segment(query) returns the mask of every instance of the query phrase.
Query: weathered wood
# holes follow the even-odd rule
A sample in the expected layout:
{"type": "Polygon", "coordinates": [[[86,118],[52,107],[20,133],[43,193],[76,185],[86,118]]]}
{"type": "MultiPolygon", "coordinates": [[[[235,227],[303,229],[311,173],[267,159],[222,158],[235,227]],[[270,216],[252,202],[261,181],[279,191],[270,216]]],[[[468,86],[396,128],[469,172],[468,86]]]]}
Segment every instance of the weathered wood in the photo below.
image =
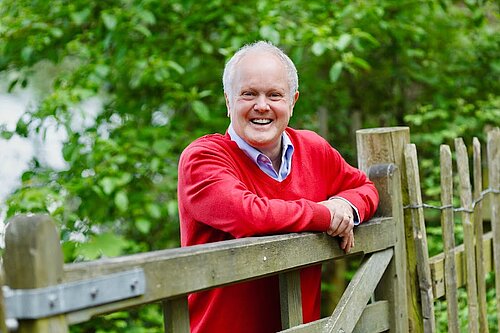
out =
{"type": "MultiPolygon", "coordinates": [[[[459,333],[458,305],[455,258],[454,216],[453,211],[453,192],[452,157],[449,145],[441,145],[440,150],[441,191],[441,206],[446,207],[441,213],[441,224],[444,247],[443,251],[444,257],[444,283],[446,290],[447,309],[448,321],[448,333],[459,333]]],[[[435,293],[435,287],[432,292],[435,293]]]]}
{"type": "MultiPolygon", "coordinates": [[[[10,220],[6,228],[4,261],[5,275],[5,282],[11,289],[28,289],[45,287],[58,284],[62,281],[63,273],[63,259],[58,235],[54,222],[46,215],[33,216],[19,215],[10,220]]],[[[68,327],[64,315],[60,315],[38,320],[20,320],[18,333],[39,333],[68,332],[68,327]]]]}
{"type": "MultiPolygon", "coordinates": [[[[435,299],[441,298],[447,294],[444,281],[445,275],[445,260],[444,253],[437,254],[429,259],[433,286],[433,294],[435,299]]],[[[458,288],[465,286],[467,282],[464,249],[464,245],[462,244],[454,248],[455,259],[454,259],[456,270],[455,281],[457,289],[458,288]]],[[[484,263],[485,271],[490,272],[494,270],[492,252],[493,246],[493,232],[488,232],[483,235],[483,241],[484,263]]]]}
{"type": "MultiPolygon", "coordinates": [[[[152,302],[214,287],[278,273],[304,266],[346,256],[339,246],[338,240],[323,233],[305,233],[258,237],[254,237],[152,252],[65,265],[65,282],[90,278],[139,267],[144,269],[147,282],[146,291],[143,296],[73,312],[67,316],[69,323],[82,322],[95,315],[119,310],[128,307],[152,302]]],[[[395,221],[391,218],[376,218],[355,228],[356,246],[350,254],[370,253],[393,246],[396,242],[393,231],[395,221]]]]}
{"type": "Polygon", "coordinates": [[[164,329],[165,333],[190,333],[190,327],[188,303],[187,295],[176,298],[165,300],[162,303],[163,307],[164,321],[164,329]]]}
{"type": "Polygon", "coordinates": [[[284,329],[299,325],[303,323],[302,312],[302,300],[301,296],[300,273],[299,269],[298,270],[282,273],[279,275],[280,295],[280,304],[282,328],[284,329]]]}
{"type": "MultiPolygon", "coordinates": [[[[390,329],[389,310],[389,301],[379,301],[367,305],[363,311],[363,312],[352,332],[355,333],[377,333],[384,332],[390,329]]],[[[322,333],[329,320],[329,316],[320,320],[281,331],[279,333],[322,333]]]]}
{"type": "Polygon", "coordinates": [[[399,174],[399,169],[393,164],[387,165],[377,165],[370,167],[369,176],[376,186],[379,194],[381,206],[393,207],[391,214],[395,220],[400,222],[395,224],[395,228],[396,242],[394,246],[394,255],[381,280],[376,289],[375,294],[377,300],[389,300],[390,317],[390,330],[393,332],[408,332],[408,319],[406,285],[406,256],[405,229],[403,221],[403,208],[401,194],[401,178],[399,174]]]}
{"type": "MultiPolygon", "coordinates": [[[[8,332],[6,322],[6,316],[4,299],[2,290],[0,287],[0,333],[6,333],[8,332]]],[[[0,286],[4,286],[4,278],[3,267],[0,266],[0,286]]]]}
{"type": "MultiPolygon", "coordinates": [[[[408,193],[403,151],[405,145],[410,142],[410,131],[408,127],[389,127],[385,128],[364,129],[357,131],[358,167],[366,173],[371,166],[378,164],[390,163],[395,164],[399,171],[401,178],[401,196],[404,207],[408,204],[408,193]]],[[[405,233],[406,255],[405,272],[406,276],[404,280],[406,287],[406,295],[407,305],[405,309],[407,313],[408,321],[399,320],[408,326],[396,330],[396,332],[423,332],[422,311],[418,303],[419,295],[417,272],[417,265],[415,248],[413,241],[411,221],[411,217],[408,211],[403,211],[405,233]]],[[[392,206],[379,206],[379,210],[392,213],[392,206]]]]}
{"type": "Polygon", "coordinates": [[[474,333],[479,331],[478,323],[479,315],[478,310],[477,289],[474,238],[474,228],[472,224],[472,196],[469,169],[469,163],[466,146],[461,138],[457,138],[455,141],[456,159],[459,178],[460,190],[460,198],[461,206],[465,209],[462,213],[462,221],[464,237],[464,243],[466,259],[467,277],[467,292],[468,316],[469,318],[468,323],[469,331],[474,333]]]}
{"type": "Polygon", "coordinates": [[[479,331],[483,333],[489,333],[487,314],[486,289],[486,276],[484,266],[484,256],[482,243],[483,231],[482,202],[481,203],[482,181],[481,148],[478,138],[474,137],[473,140],[473,173],[474,185],[473,198],[475,202],[477,202],[474,208],[474,221],[475,247],[476,255],[475,259],[476,265],[476,275],[478,299],[479,325],[479,331]]]}
{"type": "Polygon", "coordinates": [[[414,144],[407,144],[404,151],[405,158],[408,184],[409,196],[411,208],[411,215],[413,230],[413,236],[417,258],[417,268],[420,290],[422,311],[424,332],[435,332],[436,328],[435,324],[434,307],[432,289],[432,283],[429,265],[429,260],[426,231],[422,203],[423,205],[420,187],[420,181],[418,165],[416,148],[414,144]]]}
{"type": "Polygon", "coordinates": [[[333,313],[330,317],[323,331],[324,333],[343,332],[352,332],[364,309],[393,256],[394,250],[390,248],[385,250],[371,254],[369,258],[365,260],[356,272],[353,278],[346,289],[339,303],[333,313]]]}
{"type": "Polygon", "coordinates": [[[500,166],[500,130],[498,127],[488,133],[487,146],[488,164],[489,186],[490,189],[497,193],[491,193],[490,197],[491,217],[491,223],[494,235],[494,242],[493,240],[494,247],[495,279],[496,293],[497,317],[500,321],[500,216],[500,166]]]}

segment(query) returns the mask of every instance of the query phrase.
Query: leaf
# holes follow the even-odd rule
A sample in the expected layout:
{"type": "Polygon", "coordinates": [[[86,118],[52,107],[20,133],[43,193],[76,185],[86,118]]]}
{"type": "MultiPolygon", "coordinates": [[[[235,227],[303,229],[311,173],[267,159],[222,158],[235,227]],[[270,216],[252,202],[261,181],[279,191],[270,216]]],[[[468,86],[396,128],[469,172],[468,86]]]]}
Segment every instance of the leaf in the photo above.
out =
{"type": "Polygon", "coordinates": [[[59,38],[63,36],[63,31],[59,28],[55,27],[50,29],[50,32],[54,37],[59,38]]]}
{"type": "Polygon", "coordinates": [[[4,139],[8,140],[11,139],[14,133],[14,132],[3,130],[0,129],[0,136],[4,139]]]}
{"type": "Polygon", "coordinates": [[[142,34],[146,37],[150,37],[152,34],[150,30],[145,26],[141,24],[139,24],[135,26],[134,29],[142,34]]]}
{"type": "Polygon", "coordinates": [[[85,9],[79,12],[72,12],[70,15],[71,20],[77,25],[81,25],[85,22],[86,22],[89,16],[91,11],[90,8],[85,8],[85,9]]]}
{"type": "Polygon", "coordinates": [[[161,216],[161,212],[160,207],[156,204],[151,203],[146,205],[146,210],[150,215],[152,217],[156,219],[159,219],[161,216]]]}
{"type": "Polygon", "coordinates": [[[272,26],[268,25],[264,25],[266,26],[262,26],[259,30],[261,37],[265,39],[270,41],[275,44],[279,44],[280,40],[280,36],[279,32],[275,30],[272,26]]]}
{"type": "Polygon", "coordinates": [[[325,51],[327,47],[326,47],[325,43],[318,41],[314,43],[311,49],[314,55],[319,56],[321,56],[325,51]]]}
{"type": "Polygon", "coordinates": [[[173,69],[179,73],[179,74],[183,75],[185,72],[184,68],[177,63],[177,62],[168,60],[170,61],[168,61],[166,62],[167,66],[173,69]]]}
{"type": "Polygon", "coordinates": [[[210,119],[210,113],[208,108],[203,102],[199,101],[193,101],[192,103],[192,107],[195,113],[200,119],[201,120],[206,122],[207,121],[210,119]]]}
{"type": "Polygon", "coordinates": [[[152,148],[156,154],[157,153],[159,155],[164,155],[168,152],[170,148],[170,144],[169,141],[162,139],[158,140],[156,140],[153,144],[152,148]]]}
{"type": "Polygon", "coordinates": [[[152,25],[156,23],[156,18],[154,14],[151,11],[147,10],[141,10],[139,13],[139,15],[141,19],[144,23],[148,25],[152,25]]]}
{"type": "Polygon", "coordinates": [[[22,49],[21,54],[21,56],[22,60],[27,61],[29,61],[34,50],[33,49],[31,46],[26,46],[22,49]]]}
{"type": "Polygon", "coordinates": [[[149,232],[151,228],[151,223],[149,220],[142,218],[140,218],[135,221],[135,225],[138,230],[142,233],[145,234],[149,233],[149,232]]]}
{"type": "Polygon", "coordinates": [[[337,81],[342,71],[343,66],[342,62],[338,61],[330,68],[329,74],[330,80],[333,83],[337,81]]]}
{"type": "Polygon", "coordinates": [[[352,36],[349,34],[342,34],[339,38],[336,44],[336,48],[340,51],[342,51],[346,49],[346,48],[350,43],[352,39],[352,36]]]}
{"type": "Polygon", "coordinates": [[[76,254],[83,257],[88,260],[96,259],[102,256],[115,257],[121,254],[128,243],[122,236],[109,232],[98,235],[95,235],[91,237],[89,242],[80,244],[76,248],[76,254]]]}
{"type": "Polygon", "coordinates": [[[114,201],[118,209],[122,212],[126,212],[129,204],[128,197],[125,191],[121,190],[122,191],[119,191],[115,194],[114,201]]]}
{"type": "Polygon", "coordinates": [[[101,13],[101,17],[102,19],[104,24],[108,30],[113,30],[115,29],[117,24],[117,20],[115,16],[111,14],[104,12],[101,13]]]}
{"type": "Polygon", "coordinates": [[[99,184],[103,190],[103,192],[107,195],[111,194],[114,190],[116,186],[116,182],[114,178],[108,177],[104,177],[99,183],[99,184]]]}

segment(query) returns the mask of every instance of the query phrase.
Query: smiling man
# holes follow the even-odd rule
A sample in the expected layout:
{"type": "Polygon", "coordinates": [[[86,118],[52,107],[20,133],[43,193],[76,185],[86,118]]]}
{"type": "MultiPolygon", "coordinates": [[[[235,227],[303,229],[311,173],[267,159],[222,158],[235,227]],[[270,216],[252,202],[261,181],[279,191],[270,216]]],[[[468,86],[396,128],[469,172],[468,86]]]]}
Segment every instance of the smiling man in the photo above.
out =
{"type": "MultiPolygon", "coordinates": [[[[362,172],[346,163],[339,153],[318,135],[311,131],[291,129],[288,124],[299,96],[297,71],[294,64],[283,51],[269,43],[261,41],[241,48],[226,64],[223,77],[224,92],[230,124],[226,133],[207,135],[191,143],[182,153],[179,164],[178,196],[182,246],[186,246],[252,236],[309,231],[324,232],[341,239],[340,247],[347,252],[354,246],[353,226],[373,216],[378,202],[378,195],[374,186],[362,172]]],[[[188,297],[192,332],[248,332],[263,333],[281,331],[278,277],[273,276],[193,294],[188,297]]],[[[301,269],[301,286],[304,323],[319,319],[320,303],[321,265],[301,269]]]]}

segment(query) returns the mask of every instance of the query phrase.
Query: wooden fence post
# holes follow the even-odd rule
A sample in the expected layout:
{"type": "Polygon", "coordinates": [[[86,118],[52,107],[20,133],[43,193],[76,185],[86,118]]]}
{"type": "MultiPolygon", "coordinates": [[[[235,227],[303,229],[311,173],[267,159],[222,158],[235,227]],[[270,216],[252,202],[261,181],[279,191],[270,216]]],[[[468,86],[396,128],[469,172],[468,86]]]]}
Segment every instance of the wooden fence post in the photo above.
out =
{"type": "Polygon", "coordinates": [[[469,331],[474,333],[479,331],[479,326],[476,272],[474,238],[474,227],[472,223],[472,195],[470,179],[469,165],[469,161],[467,153],[467,149],[462,138],[455,138],[456,161],[459,178],[460,190],[460,199],[461,205],[464,209],[462,216],[462,220],[464,239],[464,249],[467,279],[468,323],[469,331]]]}
{"type": "Polygon", "coordinates": [[[182,296],[174,299],[164,300],[162,303],[163,307],[164,319],[164,333],[190,333],[190,325],[188,305],[188,296],[182,296]]]}
{"type": "Polygon", "coordinates": [[[378,212],[382,214],[392,214],[397,223],[398,230],[395,230],[397,239],[393,259],[390,264],[381,284],[386,283],[391,288],[381,288],[377,289],[377,295],[392,295],[391,304],[391,332],[423,332],[421,310],[418,304],[418,282],[416,278],[416,262],[415,249],[412,242],[407,242],[409,236],[412,240],[411,225],[411,220],[404,218],[403,205],[408,203],[403,157],[404,146],[409,142],[409,129],[405,127],[395,127],[393,128],[384,128],[366,129],[357,131],[358,167],[370,175],[369,169],[378,164],[393,164],[397,167],[391,171],[395,175],[388,178],[390,183],[386,188],[386,193],[380,193],[381,197],[386,195],[392,200],[383,200],[379,206],[378,212]],[[384,207],[390,202],[389,207],[384,207]]]}
{"type": "Polygon", "coordinates": [[[443,237],[444,265],[444,278],[447,304],[448,328],[448,333],[459,333],[457,283],[457,276],[455,262],[455,248],[454,225],[453,198],[453,181],[452,156],[450,147],[447,145],[441,145],[440,150],[440,154],[441,206],[446,207],[441,214],[441,225],[443,237]]]}
{"type": "Polygon", "coordinates": [[[478,300],[479,322],[479,330],[483,333],[489,333],[487,315],[486,276],[484,264],[483,241],[483,223],[481,195],[482,189],[482,178],[481,151],[481,145],[478,138],[474,136],[473,141],[473,172],[474,186],[473,199],[477,203],[474,209],[474,227],[475,241],[476,263],[477,284],[478,300]]]}
{"type": "MultiPolygon", "coordinates": [[[[0,333],[8,333],[6,321],[6,314],[5,310],[3,294],[2,290],[0,290],[0,333]]],[[[3,267],[0,267],[0,289],[4,284],[4,278],[3,267]]]]}
{"type": "Polygon", "coordinates": [[[497,308],[497,318],[500,318],[500,224],[500,193],[499,195],[500,187],[500,131],[498,127],[488,133],[487,149],[488,161],[489,186],[492,191],[490,199],[491,203],[491,223],[494,235],[493,244],[494,263],[495,271],[496,298],[497,308]]]}
{"type": "Polygon", "coordinates": [[[405,147],[404,153],[405,157],[410,204],[416,208],[411,208],[411,215],[413,230],[413,237],[417,258],[417,268],[420,290],[424,331],[428,333],[436,332],[434,309],[434,299],[432,289],[432,283],[429,262],[428,246],[427,239],[423,208],[421,205],[423,204],[420,186],[420,180],[416,147],[414,144],[410,144],[405,147]]]}
{"type": "MultiPolygon", "coordinates": [[[[45,215],[36,215],[32,216],[20,215],[10,219],[6,229],[4,258],[5,282],[11,289],[25,289],[42,288],[62,282],[63,272],[63,258],[58,234],[55,225],[50,217],[45,215]]],[[[55,332],[62,333],[68,332],[68,327],[64,314],[37,320],[20,320],[18,333],[51,333],[55,332]]]]}

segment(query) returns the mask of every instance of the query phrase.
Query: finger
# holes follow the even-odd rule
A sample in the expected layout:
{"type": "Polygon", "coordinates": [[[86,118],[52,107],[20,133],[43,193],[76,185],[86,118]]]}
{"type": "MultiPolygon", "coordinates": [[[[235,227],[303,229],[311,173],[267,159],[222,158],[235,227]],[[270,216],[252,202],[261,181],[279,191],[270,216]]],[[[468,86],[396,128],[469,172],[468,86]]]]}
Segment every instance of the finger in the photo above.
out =
{"type": "Polygon", "coordinates": [[[330,230],[332,231],[332,235],[335,236],[339,235],[339,230],[338,230],[342,222],[342,219],[340,214],[337,214],[333,213],[332,220],[330,224],[330,230]]]}

